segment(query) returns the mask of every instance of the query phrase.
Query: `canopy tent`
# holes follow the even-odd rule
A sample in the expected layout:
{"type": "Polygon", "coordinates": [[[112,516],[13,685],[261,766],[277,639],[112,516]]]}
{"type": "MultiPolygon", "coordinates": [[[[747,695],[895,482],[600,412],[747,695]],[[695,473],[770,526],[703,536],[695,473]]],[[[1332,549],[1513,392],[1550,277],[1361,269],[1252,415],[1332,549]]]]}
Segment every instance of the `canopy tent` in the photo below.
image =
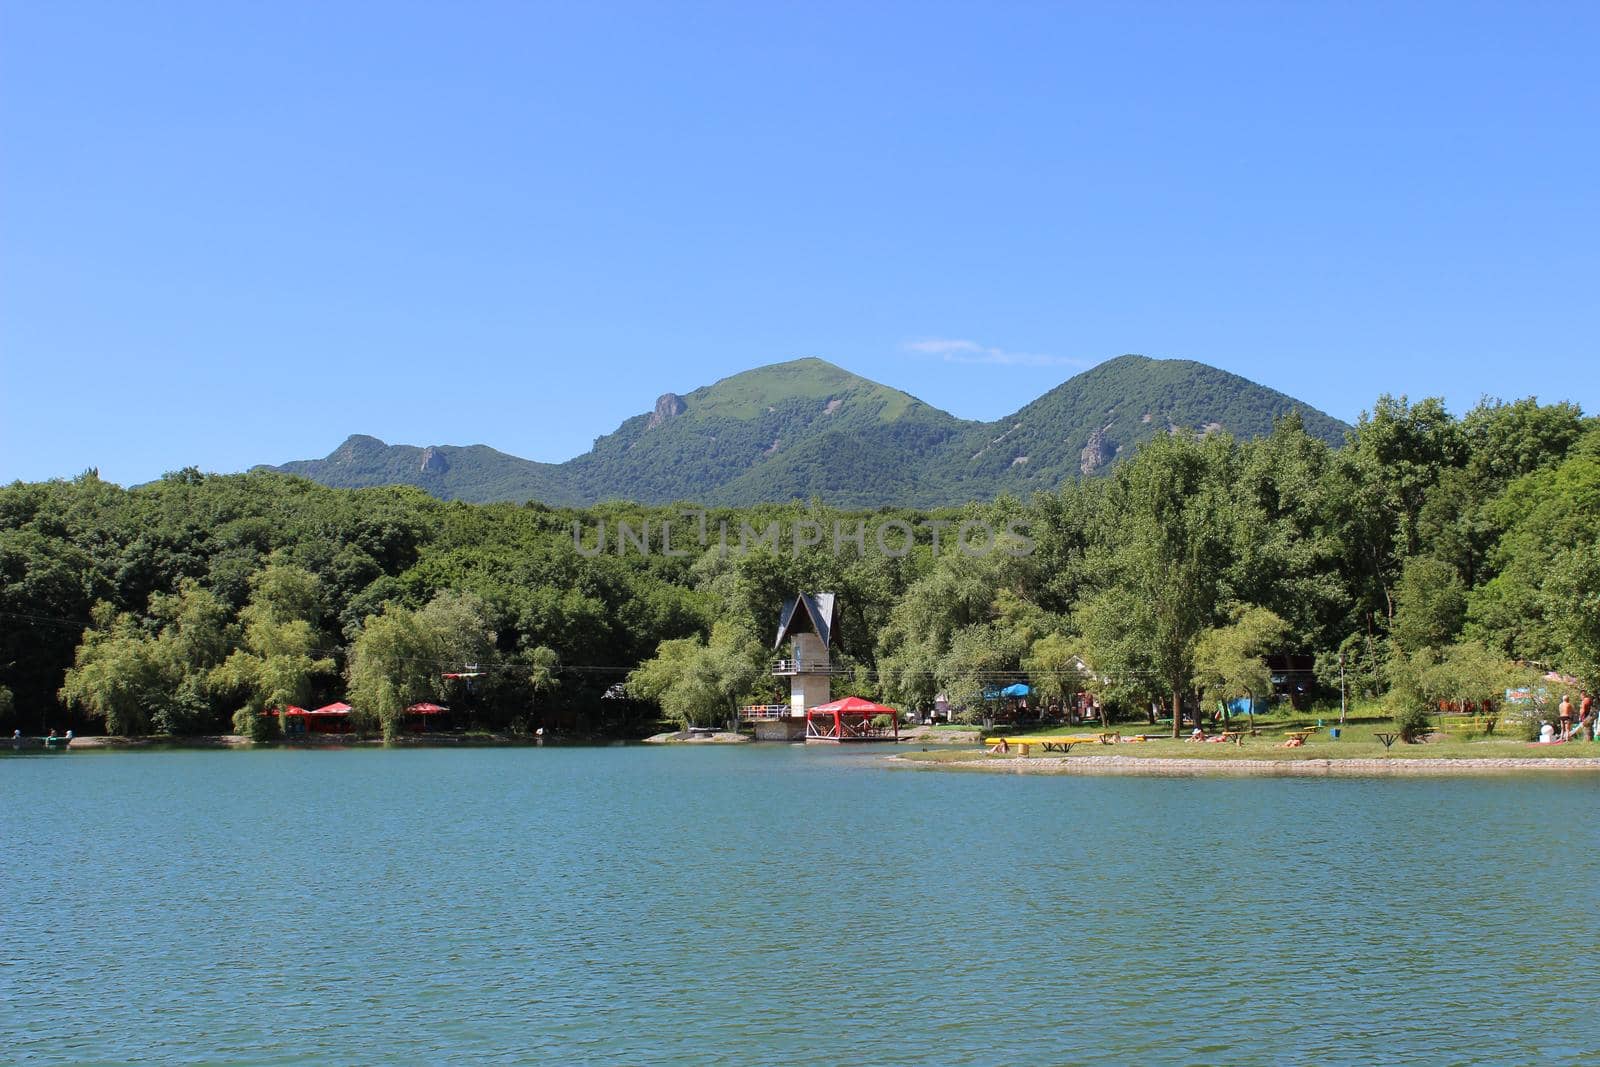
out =
{"type": "MultiPolygon", "coordinates": [[[[281,710],[284,718],[285,731],[292,735],[309,732],[336,734],[343,732],[347,727],[345,722],[352,710],[351,706],[342,702],[335,702],[319,708],[310,710],[292,705],[281,710]]],[[[265,716],[277,718],[281,711],[275,708],[264,711],[265,716]]]]}
{"type": "Polygon", "coordinates": [[[272,708],[266,709],[263,713],[265,716],[275,718],[279,716],[281,710],[283,714],[293,717],[296,716],[304,716],[308,714],[307,710],[298,706],[290,705],[286,709],[272,708]]]}
{"type": "Polygon", "coordinates": [[[898,713],[896,709],[857,697],[851,696],[810,708],[806,713],[806,741],[841,742],[898,739],[898,713]],[[894,733],[887,735],[872,723],[879,716],[889,716],[894,733]]]}
{"type": "Polygon", "coordinates": [[[1017,683],[1002,688],[990,687],[983,689],[983,700],[994,700],[1004,698],[1021,698],[1029,696],[1032,691],[1027,684],[1017,683]]]}
{"type": "Polygon", "coordinates": [[[808,710],[829,714],[837,712],[875,715],[882,714],[897,715],[896,709],[854,696],[850,696],[828,703],[815,706],[808,710]]]}

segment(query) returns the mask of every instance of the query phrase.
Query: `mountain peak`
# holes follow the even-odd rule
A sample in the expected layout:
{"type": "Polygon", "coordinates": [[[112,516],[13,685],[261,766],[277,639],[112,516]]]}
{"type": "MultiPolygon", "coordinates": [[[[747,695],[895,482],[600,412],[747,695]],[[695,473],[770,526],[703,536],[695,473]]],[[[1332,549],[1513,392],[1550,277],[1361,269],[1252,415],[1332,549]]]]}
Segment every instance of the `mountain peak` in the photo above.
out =
{"type": "Polygon", "coordinates": [[[671,419],[680,415],[687,409],[683,398],[675,393],[667,392],[658,397],[652,414],[645,429],[653,429],[671,419]]]}
{"type": "Polygon", "coordinates": [[[353,435],[324,459],[292,462],[275,469],[335,486],[418,485],[443,498],[482,502],[538,500],[553,505],[577,505],[617,498],[657,504],[683,499],[730,506],[819,496],[839,506],[931,506],[1053,489],[1065,481],[1103,472],[1157,433],[1202,435],[1223,431],[1244,439],[1270,433],[1275,419],[1299,411],[1305,432],[1337,446],[1348,427],[1298,400],[1202,363],[1129,354],[1115,357],[1067,380],[1013,414],[990,424],[964,420],[817,357],[806,357],[749,369],[684,394],[663,393],[650,411],[630,418],[586,453],[562,464],[535,463],[482,447],[390,445],[368,435],[353,435]]]}
{"type": "Polygon", "coordinates": [[[766,365],[732,375],[690,392],[685,399],[689,415],[697,419],[716,417],[750,420],[776,414],[795,405],[813,405],[820,411],[836,400],[835,411],[843,407],[874,406],[879,417],[894,418],[919,401],[903,392],[862,377],[815,356],[766,365]]]}

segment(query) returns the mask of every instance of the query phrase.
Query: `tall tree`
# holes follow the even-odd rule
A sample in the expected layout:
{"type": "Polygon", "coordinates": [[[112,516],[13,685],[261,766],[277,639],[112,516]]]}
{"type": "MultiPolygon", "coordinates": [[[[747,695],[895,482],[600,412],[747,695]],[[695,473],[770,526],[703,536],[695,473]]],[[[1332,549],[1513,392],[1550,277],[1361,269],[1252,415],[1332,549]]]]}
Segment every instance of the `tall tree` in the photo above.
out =
{"type": "Polygon", "coordinates": [[[627,685],[633,697],[658,703],[665,715],[685,727],[722,723],[737,715],[739,702],[765,673],[766,650],[749,629],[730,619],[714,624],[709,640],[697,636],[661,642],[656,655],[629,674],[627,685]]]}
{"type": "Polygon", "coordinates": [[[386,740],[392,740],[401,732],[407,707],[436,695],[436,682],[446,665],[436,658],[437,650],[418,612],[391,603],[380,614],[368,617],[351,648],[347,671],[353,723],[362,730],[379,729],[386,740]]]}
{"type": "Polygon", "coordinates": [[[1120,677],[1148,673],[1148,689],[1163,688],[1172,700],[1174,737],[1180,734],[1183,699],[1194,673],[1194,646],[1216,614],[1227,560],[1224,478],[1227,441],[1189,442],[1172,436],[1154,439],[1120,470],[1105,498],[1108,541],[1095,559],[1107,576],[1106,588],[1087,602],[1079,617],[1098,672],[1120,677]]]}
{"type": "Polygon", "coordinates": [[[239,616],[243,631],[241,645],[212,673],[213,686],[244,697],[232,718],[235,732],[260,740],[271,736],[273,723],[263,712],[275,707],[281,709],[276,722],[278,731],[287,727],[287,717],[280,712],[288,706],[308,704],[316,677],[332,673],[336,661],[322,649],[322,636],[313,626],[323,609],[320,581],[312,573],[290,564],[274,563],[252,577],[250,600],[239,616]]]}
{"type": "Polygon", "coordinates": [[[1080,642],[1073,635],[1057,630],[1045,634],[1032,642],[1022,659],[1021,666],[1028,678],[1030,685],[1041,700],[1067,710],[1073,696],[1085,687],[1090,680],[1083,668],[1078,646],[1080,642]]]}
{"type": "Polygon", "coordinates": [[[1271,693],[1271,675],[1265,660],[1266,655],[1279,648],[1290,633],[1289,624],[1265,607],[1246,607],[1236,612],[1230,623],[1210,629],[1201,636],[1196,645],[1194,683],[1196,688],[1225,701],[1237,697],[1248,698],[1252,722],[1256,699],[1271,693]]]}

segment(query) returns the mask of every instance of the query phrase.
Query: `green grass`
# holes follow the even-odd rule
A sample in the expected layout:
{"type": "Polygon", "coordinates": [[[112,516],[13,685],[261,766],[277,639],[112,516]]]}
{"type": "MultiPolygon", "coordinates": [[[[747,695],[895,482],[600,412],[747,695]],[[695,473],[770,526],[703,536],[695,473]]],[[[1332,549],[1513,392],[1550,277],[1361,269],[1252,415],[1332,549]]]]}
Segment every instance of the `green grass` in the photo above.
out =
{"type": "MultiPolygon", "coordinates": [[[[1257,716],[1259,736],[1246,736],[1242,743],[1195,743],[1166,736],[1141,743],[1085,747],[1071,758],[1100,755],[1155,759],[1186,758],[1218,760],[1239,759],[1275,761],[1314,759],[1424,759],[1443,760],[1513,758],[1551,759],[1600,758],[1600,743],[1576,741],[1560,745],[1535,745],[1523,739],[1520,729],[1510,725],[1494,737],[1449,736],[1411,745],[1398,741],[1387,749],[1375,735],[1395,730],[1391,719],[1378,715],[1351,715],[1341,727],[1336,715],[1323,715],[1257,716]],[[1301,747],[1287,748],[1282,745],[1292,731],[1314,727],[1319,718],[1325,723],[1301,747]],[[1327,729],[1339,725],[1341,737],[1332,739],[1327,729]]],[[[987,750],[980,744],[938,751],[903,753],[908,759],[919,762],[942,763],[968,761],[987,750]]],[[[1092,735],[1103,731],[1097,726],[1062,726],[1021,732],[1031,736],[1092,735]]],[[[1170,724],[1152,728],[1144,723],[1119,723],[1108,729],[1127,735],[1170,733],[1170,724]]],[[[1014,752],[990,757],[994,760],[1060,758],[1060,754],[1035,749],[1025,758],[1014,752]]],[[[1234,724],[1247,730],[1247,719],[1234,724]]]]}

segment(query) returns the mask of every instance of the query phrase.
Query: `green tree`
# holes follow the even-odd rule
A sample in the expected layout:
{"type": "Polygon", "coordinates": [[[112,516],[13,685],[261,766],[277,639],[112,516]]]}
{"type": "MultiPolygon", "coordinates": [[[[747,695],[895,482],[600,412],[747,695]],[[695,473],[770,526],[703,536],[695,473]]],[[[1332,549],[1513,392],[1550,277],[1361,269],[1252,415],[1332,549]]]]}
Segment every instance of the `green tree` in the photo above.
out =
{"type": "Polygon", "coordinates": [[[437,650],[419,612],[391,603],[378,615],[368,617],[350,650],[347,672],[353,724],[362,730],[380,730],[386,741],[392,741],[402,730],[406,711],[412,704],[435,696],[443,664],[436,657],[437,650]]]}
{"type": "Polygon", "coordinates": [[[1552,664],[1559,662],[1595,685],[1593,660],[1600,657],[1594,634],[1595,559],[1600,547],[1600,455],[1590,455],[1590,441],[1600,453],[1600,433],[1592,433],[1573,448],[1572,456],[1555,468],[1537,471],[1513,482],[1491,508],[1504,530],[1491,555],[1495,575],[1472,591],[1468,606],[1468,635],[1494,645],[1513,657],[1552,664]]]}
{"type": "Polygon", "coordinates": [[[102,721],[108,734],[129,736],[147,733],[150,728],[150,701],[164,686],[165,676],[153,642],[143,634],[133,616],[117,613],[111,605],[102,602],[93,609],[94,624],[86,631],[76,653],[73,667],[66,672],[59,695],[62,702],[102,721]]]}
{"type": "Polygon", "coordinates": [[[1556,554],[1542,591],[1542,611],[1550,623],[1556,651],[1556,662],[1566,671],[1579,678],[1585,691],[1592,693],[1600,692],[1600,541],[1573,546],[1556,554]]]}
{"type": "Polygon", "coordinates": [[[1358,697],[1370,699],[1380,696],[1386,688],[1386,667],[1388,642],[1368,632],[1357,632],[1347,636],[1336,650],[1320,652],[1316,657],[1314,671],[1317,681],[1327,688],[1358,697]]]}
{"type": "Polygon", "coordinates": [[[748,629],[732,619],[715,623],[708,641],[698,636],[662,641],[655,656],[631,672],[626,683],[632,696],[659,704],[665,716],[685,727],[717,724],[737,716],[739,702],[765,673],[767,650],[748,629]]]}
{"type": "Polygon", "coordinates": [[[520,678],[527,691],[528,713],[533,715],[539,694],[556,689],[560,684],[556,672],[559,665],[559,657],[554,650],[545,645],[525,649],[519,654],[515,666],[516,675],[520,678]]]}
{"type": "Polygon", "coordinates": [[[949,554],[936,561],[929,572],[906,588],[889,613],[877,643],[878,668],[885,693],[891,699],[922,707],[932,703],[942,684],[941,674],[949,672],[944,662],[958,634],[966,628],[991,621],[1003,604],[1021,605],[1019,594],[1031,586],[1034,570],[1030,561],[997,553],[983,558],[949,554]],[[1001,592],[1010,593],[1010,599],[1002,600],[1001,592]]]}
{"type": "Polygon", "coordinates": [[[1408,653],[1445,646],[1460,629],[1466,613],[1466,592],[1454,568],[1447,563],[1427,557],[1417,557],[1406,561],[1395,591],[1395,611],[1391,626],[1391,636],[1396,646],[1408,653]]]}
{"type": "Polygon", "coordinates": [[[1194,658],[1195,670],[1193,681],[1196,688],[1226,703],[1230,698],[1241,697],[1249,699],[1252,722],[1255,699],[1271,693],[1271,675],[1265,660],[1266,654],[1281,648],[1290,631],[1289,624],[1268,609],[1252,606],[1238,610],[1229,624],[1206,631],[1197,641],[1194,658]]]}
{"type": "Polygon", "coordinates": [[[1054,631],[1043,635],[1031,643],[1021,661],[1021,667],[1036,695],[1042,700],[1065,707],[1076,693],[1086,685],[1087,676],[1080,667],[1076,639],[1064,632],[1054,631]]]}
{"type": "Polygon", "coordinates": [[[1021,658],[1027,647],[1024,632],[999,623],[981,623],[962,628],[955,634],[949,649],[939,661],[937,679],[953,705],[970,709],[982,709],[985,723],[991,721],[998,698],[992,695],[1021,677],[1021,658]]]}
{"type": "Polygon", "coordinates": [[[107,732],[115,734],[169,733],[194,735],[216,726],[214,696],[209,675],[228,653],[233,638],[225,605],[193,581],[184,580],[176,594],[154,594],[150,600],[150,615],[145,624],[129,613],[118,613],[108,604],[99,605],[58,694],[63,702],[104,721],[107,732]]]}
{"type": "Polygon", "coordinates": [[[497,677],[496,636],[489,626],[483,601],[470,593],[441,592],[419,611],[391,603],[379,614],[367,618],[350,651],[348,671],[349,695],[355,722],[361,729],[378,729],[389,742],[403,730],[407,709],[419,701],[444,699],[443,674],[474,665],[492,678],[497,677]]]}
{"type": "Polygon", "coordinates": [[[1414,652],[1396,650],[1389,662],[1390,690],[1389,699],[1394,709],[1394,719],[1404,738],[1409,741],[1430,729],[1443,704],[1450,702],[1497,705],[1505,688],[1526,682],[1526,674],[1502,654],[1476,641],[1467,640],[1441,648],[1423,648],[1414,652]]]}
{"type": "Polygon", "coordinates": [[[1170,436],[1154,439],[1116,473],[1113,489],[1106,494],[1108,542],[1096,559],[1109,579],[1104,589],[1086,601],[1078,619],[1092,653],[1092,666],[1128,690],[1154,693],[1163,689],[1172,698],[1174,737],[1180,733],[1182,700],[1194,673],[1194,648],[1199,637],[1210,625],[1220,597],[1222,575],[1227,563],[1223,452],[1227,442],[1191,443],[1170,436]]]}
{"type": "MultiPolygon", "coordinates": [[[[273,721],[264,714],[266,709],[308,704],[316,677],[332,673],[336,665],[332,657],[321,652],[322,638],[312,623],[322,612],[320,580],[308,571],[288,564],[274,563],[251,578],[251,600],[241,612],[242,644],[211,675],[214,688],[243,695],[245,701],[233,714],[234,731],[262,741],[274,733],[273,721]]],[[[287,717],[281,714],[276,718],[277,730],[285,729],[287,717]]]]}

